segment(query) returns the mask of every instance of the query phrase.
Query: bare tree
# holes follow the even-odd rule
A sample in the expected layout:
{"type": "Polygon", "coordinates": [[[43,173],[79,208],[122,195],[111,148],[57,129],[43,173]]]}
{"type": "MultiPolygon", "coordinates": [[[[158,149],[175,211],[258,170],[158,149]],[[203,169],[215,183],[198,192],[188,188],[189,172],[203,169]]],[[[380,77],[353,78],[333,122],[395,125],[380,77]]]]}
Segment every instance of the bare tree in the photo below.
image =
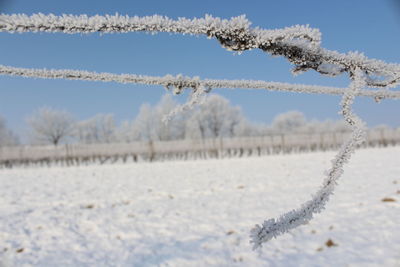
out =
{"type": "Polygon", "coordinates": [[[234,136],[241,137],[248,137],[261,136],[265,134],[267,127],[268,129],[267,125],[259,124],[251,122],[244,118],[235,126],[234,131],[234,136]]]}
{"type": "Polygon", "coordinates": [[[235,129],[244,119],[240,108],[232,106],[226,98],[218,95],[210,95],[207,99],[193,114],[189,120],[190,122],[188,126],[190,130],[189,137],[199,137],[204,138],[209,137],[213,138],[220,137],[230,137],[235,136],[235,129]]]}
{"type": "Polygon", "coordinates": [[[162,97],[162,98],[158,104],[153,107],[148,104],[143,104],[140,109],[139,113],[134,122],[132,132],[139,136],[139,140],[150,141],[166,141],[170,140],[183,139],[185,135],[185,131],[186,113],[179,114],[166,123],[163,118],[173,110],[174,110],[177,104],[168,93],[162,97]]]}
{"type": "Polygon", "coordinates": [[[28,118],[28,123],[32,130],[33,136],[36,140],[41,142],[50,143],[56,146],[63,140],[72,135],[73,131],[74,121],[72,117],[68,112],[52,109],[53,108],[44,107],[36,111],[32,116],[28,118]]]}
{"type": "Polygon", "coordinates": [[[305,126],[306,124],[306,119],[303,113],[302,113],[298,111],[288,111],[290,112],[283,113],[276,116],[273,120],[272,125],[272,129],[273,129],[275,133],[287,133],[294,132],[299,129],[305,126]]]}
{"type": "Polygon", "coordinates": [[[140,134],[139,130],[136,126],[135,128],[135,123],[132,121],[127,120],[122,122],[120,126],[116,129],[116,131],[115,135],[118,142],[127,143],[129,143],[140,140],[140,134]]]}
{"type": "Polygon", "coordinates": [[[90,144],[91,143],[108,143],[112,142],[116,140],[116,126],[114,118],[112,114],[98,114],[93,117],[89,119],[76,123],[75,131],[75,135],[78,140],[77,142],[90,144]]]}
{"type": "Polygon", "coordinates": [[[132,130],[137,133],[138,137],[139,140],[146,141],[152,141],[155,139],[154,134],[154,126],[155,122],[152,107],[148,104],[147,103],[141,105],[139,112],[136,118],[133,123],[132,130]]]}

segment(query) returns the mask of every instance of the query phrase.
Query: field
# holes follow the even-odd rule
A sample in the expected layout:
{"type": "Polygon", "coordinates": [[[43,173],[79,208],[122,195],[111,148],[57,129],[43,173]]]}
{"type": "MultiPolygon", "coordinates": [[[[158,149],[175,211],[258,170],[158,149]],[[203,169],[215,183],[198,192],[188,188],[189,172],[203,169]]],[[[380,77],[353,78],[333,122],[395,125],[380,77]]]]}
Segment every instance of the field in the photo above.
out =
{"type": "Polygon", "coordinates": [[[324,170],[328,168],[335,152],[325,152],[230,159],[101,165],[97,166],[0,169],[0,260],[4,266],[400,266],[400,147],[359,149],[345,169],[345,173],[324,212],[316,216],[311,223],[270,241],[261,250],[253,251],[249,242],[249,230],[267,218],[276,217],[309,199],[321,184],[324,170]]]}

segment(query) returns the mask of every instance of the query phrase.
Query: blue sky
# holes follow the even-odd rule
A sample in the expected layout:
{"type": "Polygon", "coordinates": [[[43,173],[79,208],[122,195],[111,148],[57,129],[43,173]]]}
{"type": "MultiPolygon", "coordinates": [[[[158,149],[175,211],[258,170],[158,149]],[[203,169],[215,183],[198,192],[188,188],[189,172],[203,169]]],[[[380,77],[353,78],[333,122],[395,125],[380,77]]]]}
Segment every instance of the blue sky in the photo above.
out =
{"type": "MultiPolygon", "coordinates": [[[[290,74],[291,65],[283,58],[272,57],[255,49],[236,56],[220,47],[216,40],[199,37],[164,34],[151,35],[146,33],[73,35],[40,33],[30,33],[18,34],[0,33],[1,64],[19,67],[83,69],[93,71],[152,75],[179,74],[204,78],[251,79],[345,87],[349,83],[346,76],[332,78],[309,72],[295,77],[290,74]]],[[[157,1],[153,0],[139,1],[25,0],[0,0],[1,13],[19,13],[90,14],[122,14],[143,16],[157,14],[173,17],[201,17],[207,14],[224,18],[245,14],[254,26],[271,29],[306,23],[321,30],[323,47],[342,52],[358,50],[370,57],[382,59],[388,62],[400,63],[399,45],[400,41],[400,0],[346,0],[324,1],[319,0],[241,1],[157,1]]],[[[0,115],[6,118],[9,127],[21,135],[24,131],[26,118],[36,109],[43,106],[48,106],[69,111],[78,119],[84,119],[99,113],[113,113],[118,121],[135,118],[141,103],[156,103],[166,91],[160,86],[127,85],[95,82],[31,79],[0,76],[0,115]]],[[[253,121],[269,123],[276,114],[291,110],[303,111],[308,118],[323,119],[338,119],[339,96],[306,95],[250,90],[237,90],[219,89],[214,91],[226,97],[234,104],[241,106],[246,116],[253,121]]],[[[379,104],[370,99],[358,98],[354,108],[370,126],[381,124],[400,126],[400,101],[386,100],[379,104]]],[[[185,101],[185,96],[178,96],[177,101],[185,101]]]]}

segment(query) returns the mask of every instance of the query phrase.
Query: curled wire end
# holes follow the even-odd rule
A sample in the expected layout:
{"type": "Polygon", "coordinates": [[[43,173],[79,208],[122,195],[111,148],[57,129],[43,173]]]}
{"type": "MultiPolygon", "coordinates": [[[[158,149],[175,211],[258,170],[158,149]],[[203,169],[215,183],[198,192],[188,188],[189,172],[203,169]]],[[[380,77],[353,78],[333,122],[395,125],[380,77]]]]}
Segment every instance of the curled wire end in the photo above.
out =
{"type": "MultiPolygon", "coordinates": [[[[162,118],[162,123],[167,124],[178,114],[185,111],[193,109],[196,105],[200,105],[203,104],[206,98],[206,93],[208,93],[211,91],[211,87],[206,89],[203,85],[199,85],[198,87],[193,88],[190,96],[187,102],[182,105],[177,106],[162,118]]],[[[181,93],[182,91],[178,92],[181,93]]]]}

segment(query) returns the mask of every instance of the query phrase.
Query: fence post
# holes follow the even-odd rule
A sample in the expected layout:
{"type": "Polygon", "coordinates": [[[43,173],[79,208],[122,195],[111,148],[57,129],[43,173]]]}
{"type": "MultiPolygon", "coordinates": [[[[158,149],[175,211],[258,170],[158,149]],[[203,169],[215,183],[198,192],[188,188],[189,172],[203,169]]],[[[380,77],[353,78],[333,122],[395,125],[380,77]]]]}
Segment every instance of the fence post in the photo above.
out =
{"type": "Polygon", "coordinates": [[[152,162],[154,160],[155,156],[154,145],[152,140],[150,140],[148,144],[149,148],[149,161],[152,162]]]}

